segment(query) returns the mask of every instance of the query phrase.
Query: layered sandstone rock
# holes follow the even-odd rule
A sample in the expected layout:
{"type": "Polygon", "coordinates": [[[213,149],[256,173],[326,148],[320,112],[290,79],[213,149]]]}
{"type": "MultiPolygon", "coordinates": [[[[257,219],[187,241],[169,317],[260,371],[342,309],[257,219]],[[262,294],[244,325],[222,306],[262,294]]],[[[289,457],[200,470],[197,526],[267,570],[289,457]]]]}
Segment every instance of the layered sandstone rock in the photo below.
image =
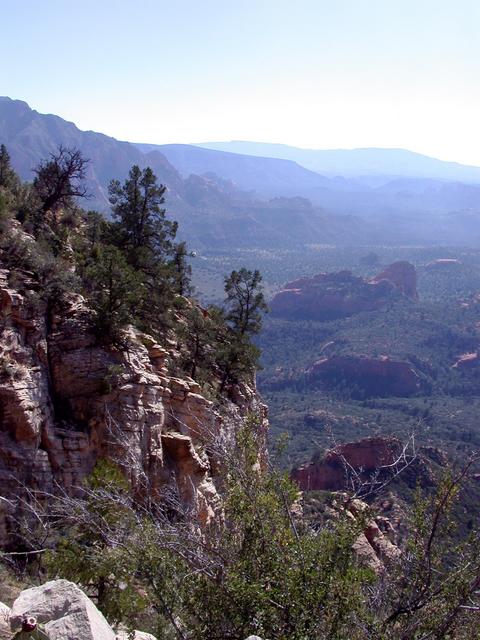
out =
{"type": "Polygon", "coordinates": [[[388,267],[377,276],[370,280],[355,276],[349,271],[318,274],[310,278],[305,277],[285,284],[283,289],[276,294],[270,304],[271,312],[279,317],[309,319],[323,321],[352,315],[365,311],[373,311],[382,308],[388,301],[400,296],[417,299],[415,267],[407,262],[396,262],[388,267]]]}
{"type": "Polygon", "coordinates": [[[167,485],[174,486],[186,507],[195,511],[200,521],[207,524],[221,512],[221,505],[215,481],[219,462],[214,456],[212,443],[219,439],[223,442],[233,441],[234,430],[251,411],[259,417],[262,433],[266,428],[266,409],[260,402],[254,390],[244,387],[231,390],[234,401],[226,400],[219,408],[199,393],[199,385],[190,378],[171,377],[167,368],[168,359],[177,357],[173,344],[159,345],[152,338],[130,329],[124,349],[109,349],[97,343],[89,328],[89,313],[81,296],[72,295],[67,306],[55,313],[48,313],[37,292],[29,290],[28,273],[15,278],[21,282],[16,290],[8,286],[8,272],[0,270],[0,486],[3,499],[0,503],[0,545],[5,545],[16,529],[15,518],[19,515],[20,503],[17,499],[30,490],[38,491],[40,497],[61,487],[74,494],[99,458],[105,458],[119,462],[137,490],[160,494],[167,485]]]}
{"type": "MultiPolygon", "coordinates": [[[[370,568],[376,573],[379,574],[387,568],[402,554],[398,544],[396,529],[389,520],[381,516],[375,514],[368,518],[362,533],[358,537],[353,546],[354,551],[361,562],[370,568]]],[[[348,502],[346,507],[353,518],[365,517],[368,512],[369,508],[367,504],[360,500],[356,499],[348,502]]]]}
{"type": "Polygon", "coordinates": [[[314,363],[306,372],[311,379],[318,379],[333,383],[344,382],[358,388],[362,394],[377,396],[410,396],[419,392],[422,387],[422,379],[409,362],[393,360],[386,356],[375,358],[359,355],[337,355],[323,358],[314,363]]]}

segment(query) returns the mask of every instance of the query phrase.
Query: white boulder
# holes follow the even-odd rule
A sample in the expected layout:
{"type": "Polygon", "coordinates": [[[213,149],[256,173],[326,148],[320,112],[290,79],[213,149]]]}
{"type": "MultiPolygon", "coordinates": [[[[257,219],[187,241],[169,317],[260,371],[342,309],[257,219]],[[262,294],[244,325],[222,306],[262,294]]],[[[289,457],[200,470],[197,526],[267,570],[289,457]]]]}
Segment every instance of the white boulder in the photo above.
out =
{"type": "Polygon", "coordinates": [[[50,640],[117,640],[114,632],[102,614],[78,586],[71,582],[62,579],[48,582],[41,586],[28,589],[22,592],[13,605],[10,615],[10,623],[12,631],[20,628],[23,616],[28,615],[36,617],[38,622],[43,625],[50,640]]]}

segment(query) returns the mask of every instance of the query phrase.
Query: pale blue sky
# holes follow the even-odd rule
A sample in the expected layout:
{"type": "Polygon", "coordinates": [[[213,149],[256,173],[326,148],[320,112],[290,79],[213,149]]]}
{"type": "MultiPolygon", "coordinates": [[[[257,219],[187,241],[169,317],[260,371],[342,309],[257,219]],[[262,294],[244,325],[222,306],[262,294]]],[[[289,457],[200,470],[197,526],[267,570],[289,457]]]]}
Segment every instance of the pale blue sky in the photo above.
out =
{"type": "Polygon", "coordinates": [[[1,53],[0,94],[24,100],[40,112],[57,114],[76,123],[80,128],[100,131],[124,140],[160,143],[239,139],[278,142],[312,148],[349,148],[363,146],[403,147],[439,157],[480,165],[480,2],[476,0],[187,0],[0,0],[1,53]]]}

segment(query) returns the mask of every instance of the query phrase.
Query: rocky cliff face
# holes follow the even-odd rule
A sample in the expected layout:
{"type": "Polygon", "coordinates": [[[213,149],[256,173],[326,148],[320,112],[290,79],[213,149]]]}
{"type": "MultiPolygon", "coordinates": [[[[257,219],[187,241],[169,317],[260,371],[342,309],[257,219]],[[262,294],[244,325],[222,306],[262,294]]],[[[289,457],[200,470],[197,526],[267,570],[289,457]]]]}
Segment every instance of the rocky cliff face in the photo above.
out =
{"type": "Polygon", "coordinates": [[[407,262],[396,262],[388,267],[374,278],[370,280],[355,276],[349,271],[330,273],[322,273],[309,278],[303,278],[287,283],[281,291],[277,293],[271,302],[270,307],[273,314],[281,317],[317,320],[327,320],[349,316],[365,311],[373,311],[379,309],[396,296],[403,296],[413,299],[418,299],[415,267],[407,262]]]}
{"type": "Polygon", "coordinates": [[[184,505],[195,511],[201,523],[208,524],[221,513],[221,504],[216,483],[219,462],[215,455],[215,441],[232,441],[234,431],[250,411],[259,417],[259,427],[264,433],[267,425],[266,409],[260,402],[254,390],[245,386],[233,390],[232,398],[218,407],[201,394],[197,383],[186,377],[174,377],[168,373],[167,363],[178,356],[174,343],[159,345],[152,338],[130,329],[125,349],[108,349],[98,344],[89,329],[88,312],[81,297],[73,294],[61,311],[51,313],[47,311],[27,273],[16,273],[14,289],[6,269],[0,272],[0,476],[2,499],[0,503],[0,545],[4,545],[17,529],[16,520],[22,510],[18,498],[30,490],[49,493],[61,487],[74,494],[99,458],[105,458],[120,462],[136,488],[158,494],[167,486],[174,487],[184,505]]]}

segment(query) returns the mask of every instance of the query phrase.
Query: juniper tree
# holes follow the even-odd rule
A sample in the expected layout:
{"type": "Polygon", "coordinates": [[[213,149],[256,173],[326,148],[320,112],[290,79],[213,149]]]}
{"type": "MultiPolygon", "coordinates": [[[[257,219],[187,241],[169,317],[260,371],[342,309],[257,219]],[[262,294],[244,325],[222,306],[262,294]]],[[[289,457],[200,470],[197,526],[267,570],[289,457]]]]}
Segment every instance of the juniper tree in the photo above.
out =
{"type": "Polygon", "coordinates": [[[50,159],[41,162],[34,171],[36,175],[33,184],[34,189],[41,203],[41,210],[44,214],[48,211],[56,212],[59,208],[72,206],[75,198],[88,198],[88,191],[85,185],[86,175],[86,168],[89,161],[83,157],[81,151],[75,148],[67,148],[60,145],[57,152],[50,154],[50,159]]]}

